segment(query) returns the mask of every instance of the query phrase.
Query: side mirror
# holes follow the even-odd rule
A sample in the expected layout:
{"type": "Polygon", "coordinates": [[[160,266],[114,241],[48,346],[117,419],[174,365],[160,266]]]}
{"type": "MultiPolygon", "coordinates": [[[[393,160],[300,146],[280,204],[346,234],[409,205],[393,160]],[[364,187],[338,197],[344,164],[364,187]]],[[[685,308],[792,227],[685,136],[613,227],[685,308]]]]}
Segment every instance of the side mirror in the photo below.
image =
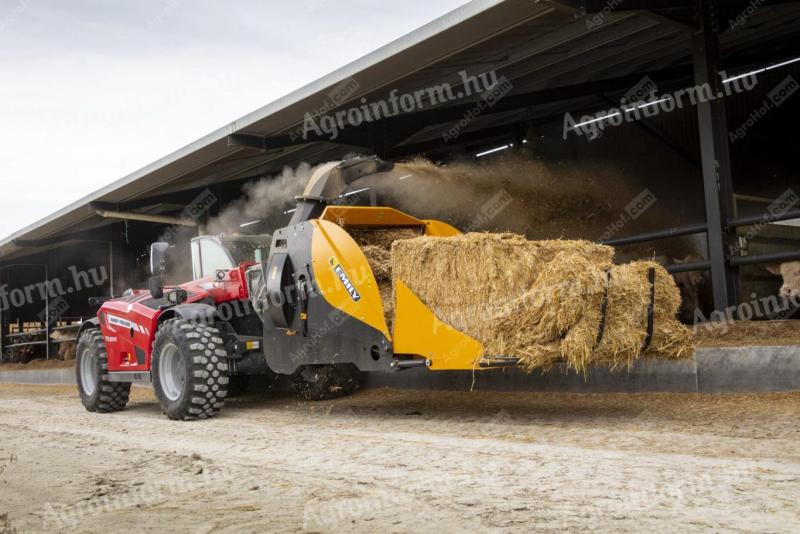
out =
{"type": "Polygon", "coordinates": [[[161,299],[164,295],[164,291],[162,279],[160,275],[154,275],[149,280],[149,290],[153,299],[161,299]]]}
{"type": "Polygon", "coordinates": [[[156,242],[151,244],[150,253],[150,271],[152,275],[161,275],[166,269],[166,254],[169,248],[169,243],[163,242],[156,242]]]}
{"type": "Polygon", "coordinates": [[[167,294],[167,298],[170,303],[174,305],[180,305],[188,300],[188,294],[186,290],[182,289],[176,289],[167,294]]]}

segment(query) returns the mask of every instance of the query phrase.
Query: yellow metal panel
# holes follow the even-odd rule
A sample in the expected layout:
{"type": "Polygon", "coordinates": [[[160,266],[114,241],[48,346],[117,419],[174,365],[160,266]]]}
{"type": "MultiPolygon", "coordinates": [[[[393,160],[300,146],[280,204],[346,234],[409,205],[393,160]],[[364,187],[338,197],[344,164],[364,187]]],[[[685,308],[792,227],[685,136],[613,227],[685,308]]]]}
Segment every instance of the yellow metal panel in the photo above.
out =
{"type": "Polygon", "coordinates": [[[333,222],[341,226],[424,226],[425,222],[421,220],[393,208],[383,207],[339,206],[330,205],[326,208],[319,219],[333,222]]]}
{"type": "Polygon", "coordinates": [[[469,370],[477,368],[477,363],[483,353],[482,343],[460,332],[436,318],[432,311],[399,279],[395,279],[395,294],[396,302],[395,311],[393,351],[397,354],[408,354],[422,356],[431,360],[430,370],[469,370]]]}
{"type": "Polygon", "coordinates": [[[390,334],[384,317],[384,310],[374,275],[361,249],[345,230],[333,223],[325,220],[313,220],[314,229],[312,239],[312,261],[313,271],[317,285],[326,301],[332,306],[378,330],[391,340],[390,334]]]}
{"type": "Polygon", "coordinates": [[[445,237],[449,237],[459,235],[462,233],[454,227],[444,222],[436,220],[425,220],[426,227],[425,234],[426,236],[445,237]]]}

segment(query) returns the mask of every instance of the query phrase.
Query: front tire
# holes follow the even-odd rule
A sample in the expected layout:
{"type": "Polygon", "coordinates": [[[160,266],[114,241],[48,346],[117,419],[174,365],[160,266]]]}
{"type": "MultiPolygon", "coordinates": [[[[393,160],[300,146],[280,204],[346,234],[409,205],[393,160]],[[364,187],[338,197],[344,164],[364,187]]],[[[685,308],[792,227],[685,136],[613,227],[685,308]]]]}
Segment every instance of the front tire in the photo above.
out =
{"type": "Polygon", "coordinates": [[[364,374],[351,364],[337,364],[335,365],[313,365],[305,366],[292,377],[292,385],[294,390],[306,400],[316,401],[327,400],[352,395],[360,386],[364,374]]]}
{"type": "Polygon", "coordinates": [[[82,403],[89,412],[108,413],[123,410],[128,402],[131,385],[131,382],[111,382],[109,378],[107,353],[102,333],[97,329],[93,328],[83,332],[78,343],[75,366],[78,389],[82,403]]]}
{"type": "Polygon", "coordinates": [[[159,329],[154,342],[152,363],[151,367],[155,394],[161,405],[162,411],[172,420],[187,420],[204,419],[215,416],[224,405],[224,401],[227,395],[229,380],[228,371],[228,356],[218,329],[210,325],[177,318],[166,321],[159,329]]]}

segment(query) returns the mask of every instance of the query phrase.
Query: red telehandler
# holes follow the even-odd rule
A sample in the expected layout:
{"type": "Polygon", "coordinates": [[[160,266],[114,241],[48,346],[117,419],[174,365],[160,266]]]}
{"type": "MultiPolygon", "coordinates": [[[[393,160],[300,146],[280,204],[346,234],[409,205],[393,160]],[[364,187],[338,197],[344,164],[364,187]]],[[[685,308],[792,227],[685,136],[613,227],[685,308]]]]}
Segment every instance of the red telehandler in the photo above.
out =
{"type": "Polygon", "coordinates": [[[162,282],[168,243],[153,243],[150,258],[152,276],[149,290],[130,290],[122,297],[104,302],[94,319],[84,322],[79,333],[76,367],[78,387],[84,407],[93,412],[112,412],[125,408],[133,381],[151,381],[164,414],[176,420],[211,418],[222,408],[232,382],[248,376],[269,373],[288,375],[306,399],[323,399],[351,393],[357,388],[362,371],[397,371],[421,366],[433,370],[472,370],[516,365],[516,357],[486,357],[480,343],[439,320],[400,279],[394,279],[392,331],[387,324],[378,284],[363,251],[348,232],[354,229],[376,231],[401,227],[414,229],[422,236],[457,236],[458,230],[441,221],[422,220],[388,207],[341,206],[336,204],[351,183],[369,174],[395,180],[394,164],[372,157],[327,164],[314,172],[287,227],[276,230],[272,236],[201,236],[191,241],[194,281],[167,288],[162,282]]]}

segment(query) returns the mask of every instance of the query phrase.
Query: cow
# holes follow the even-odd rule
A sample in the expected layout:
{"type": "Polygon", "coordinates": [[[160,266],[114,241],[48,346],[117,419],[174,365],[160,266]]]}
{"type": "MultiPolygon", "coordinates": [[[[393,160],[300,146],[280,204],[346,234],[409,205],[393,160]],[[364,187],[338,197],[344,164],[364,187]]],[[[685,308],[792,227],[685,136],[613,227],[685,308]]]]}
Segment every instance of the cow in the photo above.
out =
{"type": "MultiPolygon", "coordinates": [[[[679,318],[683,323],[693,324],[699,312],[704,315],[711,312],[713,305],[710,286],[710,277],[708,271],[691,271],[671,274],[680,291],[681,297],[681,306],[679,310],[679,318]]],[[[703,259],[699,256],[692,253],[681,259],[673,257],[672,264],[696,263],[703,259]]]]}
{"type": "Polygon", "coordinates": [[[773,274],[782,276],[783,282],[780,292],[781,297],[790,298],[795,298],[800,297],[800,261],[784,262],[779,265],[772,265],[767,267],[767,270],[773,274]]]}

